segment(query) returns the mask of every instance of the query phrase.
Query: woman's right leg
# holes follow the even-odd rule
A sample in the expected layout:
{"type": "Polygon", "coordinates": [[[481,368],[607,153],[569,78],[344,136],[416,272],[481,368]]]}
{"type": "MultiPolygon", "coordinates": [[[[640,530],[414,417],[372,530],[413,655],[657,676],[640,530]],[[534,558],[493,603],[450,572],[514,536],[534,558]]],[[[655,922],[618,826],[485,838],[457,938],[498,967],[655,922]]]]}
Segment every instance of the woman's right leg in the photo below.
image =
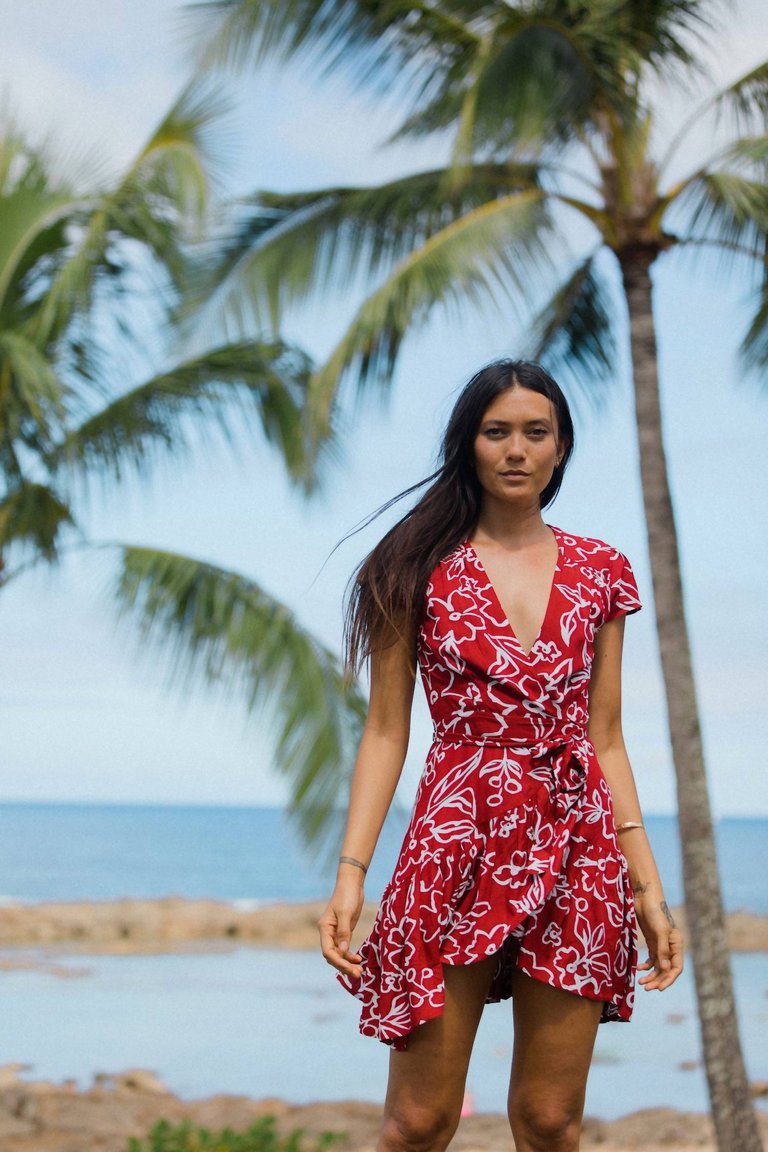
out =
{"type": "Polygon", "coordinates": [[[410,1035],[406,1051],[391,1051],[388,1084],[378,1152],[443,1152],[452,1138],[459,1121],[464,1095],[467,1070],[475,1036],[497,961],[496,955],[465,966],[444,966],[445,1008],[440,1016],[421,1025],[410,1035]]]}

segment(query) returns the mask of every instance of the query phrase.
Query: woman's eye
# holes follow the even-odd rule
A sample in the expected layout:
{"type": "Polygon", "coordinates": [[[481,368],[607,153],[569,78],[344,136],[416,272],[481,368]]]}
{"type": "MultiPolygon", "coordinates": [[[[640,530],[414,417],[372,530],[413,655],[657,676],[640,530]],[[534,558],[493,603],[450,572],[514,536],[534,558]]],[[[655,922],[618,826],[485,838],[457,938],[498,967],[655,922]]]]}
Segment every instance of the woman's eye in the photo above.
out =
{"type": "Polygon", "coordinates": [[[498,438],[504,435],[504,431],[500,428],[491,428],[485,430],[485,435],[492,438],[498,438]]]}
{"type": "Polygon", "coordinates": [[[546,429],[542,428],[539,428],[530,430],[529,434],[535,438],[540,439],[544,437],[547,433],[546,429]]]}

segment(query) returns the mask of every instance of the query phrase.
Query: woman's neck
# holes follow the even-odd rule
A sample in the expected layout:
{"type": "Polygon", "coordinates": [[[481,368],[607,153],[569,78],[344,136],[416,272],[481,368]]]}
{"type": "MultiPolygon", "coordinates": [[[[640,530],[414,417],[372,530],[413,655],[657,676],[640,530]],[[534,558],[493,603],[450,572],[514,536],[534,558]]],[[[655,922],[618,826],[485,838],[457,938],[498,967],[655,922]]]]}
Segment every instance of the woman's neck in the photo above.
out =
{"type": "Polygon", "coordinates": [[[515,548],[539,541],[549,534],[549,530],[542,517],[539,504],[522,508],[511,506],[505,502],[488,499],[483,501],[472,538],[481,544],[484,540],[504,547],[515,548]]]}

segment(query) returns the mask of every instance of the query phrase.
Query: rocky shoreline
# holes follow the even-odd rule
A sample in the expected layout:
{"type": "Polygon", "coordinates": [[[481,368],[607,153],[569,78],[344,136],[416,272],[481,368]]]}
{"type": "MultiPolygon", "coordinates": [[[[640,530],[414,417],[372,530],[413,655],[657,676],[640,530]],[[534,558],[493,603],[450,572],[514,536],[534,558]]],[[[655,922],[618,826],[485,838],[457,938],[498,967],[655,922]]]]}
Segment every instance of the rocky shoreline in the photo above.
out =
{"type": "MultiPolygon", "coordinates": [[[[149,1071],[136,1069],[117,1074],[99,1073],[89,1089],[80,1089],[72,1080],[60,1084],[24,1079],[24,1066],[13,1064],[0,1067],[0,1152],[126,1152],[130,1137],[143,1138],[160,1118],[175,1123],[187,1119],[210,1130],[244,1130],[266,1116],[274,1116],[281,1136],[301,1128],[309,1149],[317,1136],[330,1131],[345,1134],[331,1146],[339,1152],[373,1152],[381,1107],[372,1103],[348,1101],[293,1105],[281,1099],[257,1100],[242,1096],[218,1095],[202,1100],[183,1100],[172,1093],[149,1071]]],[[[612,1121],[585,1118],[582,1148],[608,1152],[670,1152],[714,1152],[714,1137],[709,1117],[662,1107],[636,1112],[612,1121]]],[[[495,1114],[474,1114],[463,1118],[450,1152],[510,1152],[512,1145],[505,1116],[495,1114]]],[[[768,1140],[768,1113],[759,1116],[764,1138],[768,1140]]]]}
{"type": "MultiPolygon", "coordinates": [[[[250,908],[223,901],[197,900],[171,896],[165,898],[30,904],[6,904],[0,908],[0,949],[40,948],[88,954],[145,954],[243,946],[267,948],[312,949],[317,948],[316,922],[324,907],[323,902],[271,904],[250,908]]],[[[728,915],[728,928],[731,950],[740,952],[768,951],[768,917],[738,910],[728,915]]],[[[374,903],[366,903],[354,938],[359,942],[367,932],[377,907],[374,903]]],[[[673,912],[685,931],[684,910],[677,908],[673,912]]],[[[13,966],[13,961],[5,960],[3,966],[13,966]]]]}
{"type": "MultiPolygon", "coordinates": [[[[266,1116],[274,1116],[281,1136],[302,1128],[308,1152],[324,1132],[346,1133],[332,1148],[342,1152],[374,1152],[381,1106],[359,1101],[326,1102],[298,1105],[281,1100],[219,1094],[203,1100],[181,1100],[149,1071],[137,1069],[96,1075],[92,1086],[84,1089],[74,1081],[55,1083],[31,1080],[25,1066],[10,1064],[0,1068],[0,1152],[126,1152],[130,1137],[143,1138],[160,1118],[177,1124],[185,1119],[211,1130],[230,1128],[242,1131],[266,1116]]],[[[251,907],[224,902],[168,897],[162,899],[3,905],[0,909],[0,971],[33,967],[63,978],[88,974],[88,968],[72,958],[100,954],[151,954],[194,951],[223,951],[238,947],[313,950],[317,945],[316,921],[323,908],[322,902],[251,907]]],[[[667,1152],[715,1152],[714,1136],[708,1116],[655,1107],[610,1121],[589,1117],[584,1122],[583,1148],[614,1152],[667,1152]]],[[[512,1141],[503,1115],[477,1114],[464,1117],[450,1152],[510,1152],[512,1141]]],[[[738,911],[729,916],[730,944],[735,951],[768,951],[768,918],[738,911]]],[[[376,904],[367,904],[355,937],[361,940],[375,914],[376,904]]],[[[768,1113],[761,1109],[760,1121],[768,1147],[768,1113]]],[[[754,1096],[768,1096],[768,1084],[754,1084],[754,1096]]]]}

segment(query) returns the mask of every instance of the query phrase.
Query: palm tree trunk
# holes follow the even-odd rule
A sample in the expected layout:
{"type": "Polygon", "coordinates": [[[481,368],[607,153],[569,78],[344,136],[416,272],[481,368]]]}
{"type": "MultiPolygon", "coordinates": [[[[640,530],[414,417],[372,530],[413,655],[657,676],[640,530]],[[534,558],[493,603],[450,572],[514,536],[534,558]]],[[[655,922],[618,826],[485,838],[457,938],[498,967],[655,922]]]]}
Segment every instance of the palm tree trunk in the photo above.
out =
{"type": "Polygon", "coordinates": [[[650,267],[658,251],[634,248],[619,254],[628,308],[642,487],[647,527],[655,607],[670,734],[677,781],[678,813],[682,850],[686,914],[694,972],[702,1044],[712,1112],[719,1152],[763,1152],[745,1069],[738,1028],[696,696],[685,613],[677,537],[663,445],[650,267]]]}

